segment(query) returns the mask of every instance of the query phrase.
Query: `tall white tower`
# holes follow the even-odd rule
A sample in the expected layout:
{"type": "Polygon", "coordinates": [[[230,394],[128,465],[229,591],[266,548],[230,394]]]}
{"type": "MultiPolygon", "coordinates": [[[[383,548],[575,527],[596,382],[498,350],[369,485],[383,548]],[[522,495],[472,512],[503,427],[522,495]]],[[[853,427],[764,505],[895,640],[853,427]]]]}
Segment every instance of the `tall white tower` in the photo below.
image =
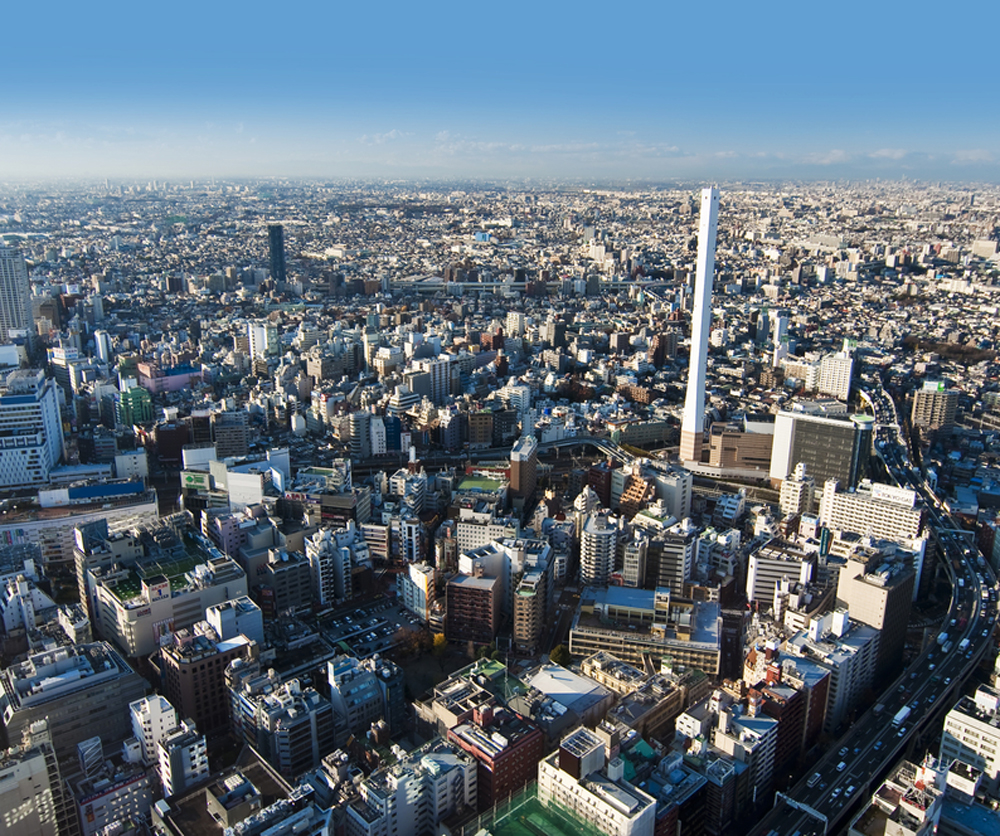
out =
{"type": "Polygon", "coordinates": [[[695,295],[692,324],[689,374],[680,442],[680,459],[685,462],[700,463],[704,432],[704,408],[708,342],[711,319],[711,304],[713,288],[719,194],[716,188],[702,189],[695,295]]]}

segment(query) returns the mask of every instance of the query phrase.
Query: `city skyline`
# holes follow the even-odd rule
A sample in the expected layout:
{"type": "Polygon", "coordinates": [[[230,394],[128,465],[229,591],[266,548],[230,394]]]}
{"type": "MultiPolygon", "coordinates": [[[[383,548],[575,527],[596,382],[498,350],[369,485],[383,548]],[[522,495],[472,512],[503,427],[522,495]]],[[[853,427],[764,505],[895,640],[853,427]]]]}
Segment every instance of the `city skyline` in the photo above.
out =
{"type": "MultiPolygon", "coordinates": [[[[45,33],[9,44],[4,123],[0,130],[0,179],[52,177],[294,177],[672,179],[936,179],[959,181],[1000,180],[1000,147],[986,49],[967,34],[961,62],[940,59],[926,42],[927,20],[853,2],[838,10],[838,22],[783,4],[766,11],[725,4],[707,10],[660,8],[637,3],[608,13],[585,7],[540,9],[517,3],[502,13],[447,5],[429,14],[415,9],[325,9],[307,4],[265,16],[263,6],[234,15],[223,9],[197,9],[197,15],[166,16],[113,5],[105,20],[72,10],[53,18],[23,6],[12,12],[12,31],[45,33]]],[[[965,19],[982,19],[984,33],[996,11],[982,3],[962,3],[965,19]]]]}

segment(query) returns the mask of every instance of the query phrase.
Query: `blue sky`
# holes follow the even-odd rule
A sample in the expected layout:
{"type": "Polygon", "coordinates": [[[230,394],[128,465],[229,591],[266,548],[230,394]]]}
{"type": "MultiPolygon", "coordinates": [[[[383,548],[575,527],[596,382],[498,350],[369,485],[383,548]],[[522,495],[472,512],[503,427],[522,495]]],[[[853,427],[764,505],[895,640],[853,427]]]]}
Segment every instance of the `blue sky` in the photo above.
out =
{"type": "Polygon", "coordinates": [[[849,0],[835,4],[771,3],[473,3],[195,3],[183,0],[170,4],[21,4],[5,11],[4,73],[0,74],[0,179],[52,176],[139,177],[249,176],[559,178],[583,179],[899,178],[1000,181],[1000,100],[994,51],[1000,4],[959,0],[946,6],[849,0]]]}

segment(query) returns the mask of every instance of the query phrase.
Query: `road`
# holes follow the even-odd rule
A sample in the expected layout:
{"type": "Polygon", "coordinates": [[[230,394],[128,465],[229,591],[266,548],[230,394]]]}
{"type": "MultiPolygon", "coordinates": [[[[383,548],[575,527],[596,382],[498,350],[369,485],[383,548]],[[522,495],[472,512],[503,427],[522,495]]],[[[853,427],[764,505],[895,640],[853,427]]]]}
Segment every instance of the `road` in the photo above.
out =
{"type": "Polygon", "coordinates": [[[771,836],[833,832],[846,826],[849,814],[869,795],[915,734],[930,722],[932,717],[947,709],[985,653],[993,647],[991,635],[997,612],[997,583],[991,570],[919,474],[911,467],[892,401],[883,391],[869,395],[877,420],[876,447],[895,483],[915,491],[926,512],[926,524],[937,534],[952,583],[952,601],[940,632],[945,635],[924,653],[882,694],[879,700],[787,794],[779,794],[773,809],[751,831],[754,836],[771,836]]]}

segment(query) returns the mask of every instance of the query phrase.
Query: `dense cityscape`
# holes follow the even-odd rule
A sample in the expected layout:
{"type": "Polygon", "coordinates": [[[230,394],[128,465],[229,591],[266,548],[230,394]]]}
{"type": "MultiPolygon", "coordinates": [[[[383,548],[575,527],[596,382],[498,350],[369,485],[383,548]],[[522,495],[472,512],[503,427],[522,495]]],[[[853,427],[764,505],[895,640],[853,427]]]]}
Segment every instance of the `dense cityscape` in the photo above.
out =
{"type": "Polygon", "coordinates": [[[0,710],[0,814],[5,832],[45,836],[260,835],[365,836],[764,836],[848,833],[852,836],[1000,835],[1000,660],[996,630],[1000,536],[1000,186],[903,181],[619,184],[268,179],[7,184],[0,191],[0,710]]]}

